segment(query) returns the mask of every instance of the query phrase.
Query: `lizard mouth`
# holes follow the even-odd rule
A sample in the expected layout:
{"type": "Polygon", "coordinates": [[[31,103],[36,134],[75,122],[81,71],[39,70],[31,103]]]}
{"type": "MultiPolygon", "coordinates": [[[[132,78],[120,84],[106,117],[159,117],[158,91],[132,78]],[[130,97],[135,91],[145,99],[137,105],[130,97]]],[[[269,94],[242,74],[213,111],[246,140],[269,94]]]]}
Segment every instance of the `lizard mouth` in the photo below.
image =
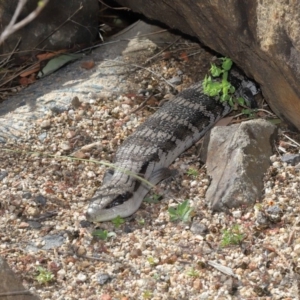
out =
{"type": "Polygon", "coordinates": [[[91,203],[87,210],[86,215],[86,219],[91,222],[102,222],[111,220],[119,216],[123,218],[127,217],[131,215],[137,210],[139,206],[133,198],[128,198],[130,199],[123,200],[117,199],[105,206],[101,205],[97,203],[91,203]]]}

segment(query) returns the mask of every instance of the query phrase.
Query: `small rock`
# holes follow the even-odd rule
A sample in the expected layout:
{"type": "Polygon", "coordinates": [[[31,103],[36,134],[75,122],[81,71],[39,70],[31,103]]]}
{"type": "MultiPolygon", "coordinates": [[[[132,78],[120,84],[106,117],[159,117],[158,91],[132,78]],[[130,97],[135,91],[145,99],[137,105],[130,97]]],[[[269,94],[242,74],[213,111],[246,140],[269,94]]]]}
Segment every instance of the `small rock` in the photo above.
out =
{"type": "Polygon", "coordinates": [[[293,166],[294,166],[299,163],[300,163],[300,154],[283,154],[281,158],[282,162],[284,162],[293,166]]]}
{"type": "Polygon", "coordinates": [[[70,143],[67,141],[60,143],[59,147],[61,147],[59,148],[65,151],[67,151],[71,149],[70,143]]]}
{"type": "Polygon", "coordinates": [[[95,173],[91,171],[88,171],[87,173],[87,177],[90,178],[94,178],[95,177],[95,173]]]}
{"type": "Polygon", "coordinates": [[[133,258],[137,258],[137,257],[142,255],[142,253],[141,249],[133,249],[130,253],[130,257],[133,258]]]}
{"type": "Polygon", "coordinates": [[[76,96],[74,97],[73,98],[71,102],[71,105],[76,109],[80,107],[81,105],[81,103],[78,97],[76,96]]]}
{"type": "Polygon", "coordinates": [[[43,239],[44,245],[42,249],[47,250],[59,247],[60,246],[64,243],[65,239],[66,238],[61,235],[58,234],[54,235],[47,235],[43,237],[43,239]]]}
{"type": "Polygon", "coordinates": [[[133,231],[133,230],[130,226],[129,227],[126,223],[123,230],[123,232],[128,233],[134,232],[133,231]]]}
{"type": "Polygon", "coordinates": [[[196,220],[195,221],[194,220],[190,229],[192,233],[199,235],[204,236],[208,233],[208,229],[205,225],[200,222],[196,220]]]}
{"type": "Polygon", "coordinates": [[[47,202],[47,200],[43,195],[39,195],[37,196],[36,196],[34,200],[37,204],[41,206],[45,206],[47,202]]]}
{"type": "Polygon", "coordinates": [[[36,207],[29,207],[26,211],[27,215],[30,216],[34,217],[39,215],[40,212],[38,208],[36,207]]]}
{"type": "Polygon", "coordinates": [[[271,205],[273,206],[269,206],[265,211],[265,213],[267,217],[271,222],[276,223],[280,222],[282,218],[283,214],[283,212],[281,208],[277,205],[271,205]]]}
{"type": "Polygon", "coordinates": [[[38,135],[38,139],[42,142],[46,139],[47,135],[47,132],[44,132],[38,135]]]}
{"type": "Polygon", "coordinates": [[[111,276],[109,274],[105,273],[101,273],[97,275],[97,280],[100,285],[104,285],[106,283],[110,280],[111,280],[111,276]]]}
{"type": "Polygon", "coordinates": [[[63,112],[67,110],[67,108],[62,106],[56,105],[51,107],[50,106],[50,110],[54,113],[57,114],[61,114],[63,112]]]}
{"type": "Polygon", "coordinates": [[[69,139],[73,138],[76,134],[75,131],[69,131],[68,133],[67,131],[66,137],[69,139]]]}
{"type": "Polygon", "coordinates": [[[5,170],[1,171],[0,172],[0,180],[3,180],[8,174],[9,173],[5,170]]]}
{"type": "Polygon", "coordinates": [[[202,284],[200,279],[198,278],[196,278],[193,283],[193,288],[196,290],[201,290],[202,288],[202,284]]]}
{"type": "Polygon", "coordinates": [[[30,225],[26,222],[21,222],[18,227],[21,229],[28,228],[29,226],[30,225]]]}
{"type": "Polygon", "coordinates": [[[27,222],[31,228],[36,229],[38,229],[42,227],[42,224],[40,222],[29,220],[27,220],[27,222]]]}
{"type": "Polygon", "coordinates": [[[177,77],[174,77],[168,80],[169,83],[174,85],[178,85],[182,83],[182,80],[180,76],[175,76],[177,77]]]}
{"type": "Polygon", "coordinates": [[[192,182],[191,180],[190,186],[193,187],[197,186],[198,182],[197,180],[193,180],[192,182]]]}
{"type": "Polygon", "coordinates": [[[81,282],[85,282],[87,278],[88,277],[84,274],[83,273],[79,273],[76,278],[77,280],[77,281],[81,282]]]}
{"type": "Polygon", "coordinates": [[[82,159],[87,158],[87,154],[84,152],[79,150],[77,151],[73,153],[72,152],[72,156],[73,156],[77,158],[82,159]]]}
{"type": "Polygon", "coordinates": [[[241,218],[242,214],[243,213],[239,210],[235,210],[237,211],[232,211],[232,216],[237,219],[241,218]]]}
{"type": "Polygon", "coordinates": [[[49,120],[43,120],[41,124],[40,125],[41,128],[44,129],[49,129],[51,126],[51,121],[49,120]]]}
{"type": "Polygon", "coordinates": [[[270,224],[270,222],[269,220],[263,211],[258,211],[256,215],[255,226],[258,228],[256,229],[262,230],[268,228],[270,224]]]}
{"type": "Polygon", "coordinates": [[[84,246],[80,245],[77,249],[76,253],[78,256],[82,256],[86,254],[87,251],[86,250],[84,246]]]}
{"type": "Polygon", "coordinates": [[[61,280],[65,278],[66,274],[66,272],[64,268],[60,269],[57,273],[57,278],[61,279],[61,280]]]}
{"type": "Polygon", "coordinates": [[[299,255],[300,253],[300,244],[296,244],[294,247],[293,251],[297,254],[299,255]]]}

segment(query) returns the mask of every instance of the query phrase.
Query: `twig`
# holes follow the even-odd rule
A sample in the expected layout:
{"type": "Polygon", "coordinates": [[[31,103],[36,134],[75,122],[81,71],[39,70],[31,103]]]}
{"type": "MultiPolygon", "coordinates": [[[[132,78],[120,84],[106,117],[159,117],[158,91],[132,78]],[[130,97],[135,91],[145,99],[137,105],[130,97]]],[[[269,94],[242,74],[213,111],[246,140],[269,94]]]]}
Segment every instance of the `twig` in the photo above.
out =
{"type": "Polygon", "coordinates": [[[285,137],[290,140],[290,141],[294,143],[298,146],[300,147],[300,144],[298,143],[294,140],[288,136],[283,133],[282,133],[284,137],[285,137]]]}
{"type": "Polygon", "coordinates": [[[130,114],[135,113],[144,107],[146,103],[150,100],[153,95],[153,93],[151,93],[137,108],[130,112],[130,114]]]}
{"type": "Polygon", "coordinates": [[[77,11],[80,11],[83,7],[81,3],[80,6],[80,7],[66,20],[56,28],[47,36],[40,42],[33,48],[35,48],[39,46],[41,44],[56,32],[65,24],[69,21],[70,21],[73,16],[79,12],[77,11]]]}
{"type": "MultiPolygon", "coordinates": [[[[274,117],[276,116],[272,113],[264,109],[256,109],[256,112],[263,112],[267,113],[272,116],[274,117]]],[[[232,117],[235,118],[245,115],[245,113],[242,113],[238,114],[232,117]]]]}
{"type": "Polygon", "coordinates": [[[132,10],[130,8],[126,7],[112,7],[108,5],[100,0],[98,0],[100,3],[107,7],[111,9],[118,10],[128,10],[126,11],[132,10]]]}
{"type": "Polygon", "coordinates": [[[93,259],[94,260],[107,262],[111,263],[113,261],[108,259],[92,256],[87,255],[83,255],[85,256],[81,256],[88,259],[93,259]]]}
{"type": "MultiPolygon", "coordinates": [[[[148,68],[144,67],[140,65],[128,63],[118,62],[118,64],[114,65],[113,66],[122,65],[127,65],[135,67],[141,69],[143,69],[149,72],[154,75],[160,79],[164,81],[175,90],[176,90],[176,87],[172,84],[166,79],[160,75],[153,71],[148,68]]],[[[115,62],[117,61],[105,59],[105,61],[111,62],[115,62]]],[[[112,67],[112,66],[108,66],[108,67],[112,67]]]]}
{"type": "Polygon", "coordinates": [[[179,41],[181,37],[179,37],[170,44],[163,49],[153,56],[149,58],[144,62],[147,63],[158,56],[162,53],[168,49],[173,45],[179,41]]]}
{"type": "Polygon", "coordinates": [[[28,290],[21,290],[23,291],[18,291],[6,292],[2,292],[0,293],[0,297],[10,296],[19,295],[27,294],[31,294],[32,293],[28,290]]]}
{"type": "Polygon", "coordinates": [[[15,47],[14,47],[13,51],[9,53],[7,57],[2,61],[1,60],[0,67],[0,68],[4,68],[2,67],[7,64],[12,56],[14,53],[15,55],[16,50],[20,43],[21,39],[20,37],[18,41],[19,42],[17,42],[15,47]]]}
{"type": "Polygon", "coordinates": [[[7,27],[5,28],[0,37],[0,44],[2,44],[7,37],[26,25],[39,15],[39,14],[46,5],[47,4],[49,0],[40,0],[36,9],[32,12],[26,17],[22,20],[17,23],[16,22],[23,8],[27,1],[28,0],[19,0],[17,7],[11,20],[7,27]]]}
{"type": "Polygon", "coordinates": [[[295,233],[296,229],[296,226],[299,221],[297,217],[296,220],[295,220],[290,234],[288,239],[287,244],[289,246],[291,245],[294,238],[295,233]]]}

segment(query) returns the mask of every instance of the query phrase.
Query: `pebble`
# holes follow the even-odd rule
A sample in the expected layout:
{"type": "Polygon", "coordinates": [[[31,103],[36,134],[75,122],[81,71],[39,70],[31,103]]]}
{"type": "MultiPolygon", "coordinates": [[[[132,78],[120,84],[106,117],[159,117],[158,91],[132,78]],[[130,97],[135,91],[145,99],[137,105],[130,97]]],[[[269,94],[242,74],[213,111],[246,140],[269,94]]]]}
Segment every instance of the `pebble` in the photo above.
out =
{"type": "Polygon", "coordinates": [[[8,174],[9,173],[5,170],[1,170],[0,173],[0,181],[4,179],[8,174]]]}
{"type": "Polygon", "coordinates": [[[192,181],[190,183],[191,188],[192,187],[196,187],[198,183],[198,181],[196,180],[192,181]]]}
{"type": "Polygon", "coordinates": [[[64,141],[66,142],[63,142],[59,144],[59,148],[65,151],[72,149],[71,148],[70,143],[68,141],[64,141]]]}
{"type": "Polygon", "coordinates": [[[49,129],[51,126],[50,120],[46,120],[48,119],[45,120],[44,119],[40,125],[41,128],[44,129],[49,129]]]}
{"type": "Polygon", "coordinates": [[[110,280],[111,280],[111,276],[107,273],[99,273],[97,276],[97,281],[100,285],[104,285],[106,283],[110,280]]]}
{"type": "Polygon", "coordinates": [[[242,216],[242,212],[239,210],[235,210],[237,211],[232,211],[232,216],[237,219],[240,219],[242,216]]]}
{"type": "Polygon", "coordinates": [[[85,274],[81,273],[79,273],[76,278],[77,280],[77,281],[81,282],[85,282],[87,280],[87,276],[85,274]]]}
{"type": "Polygon", "coordinates": [[[27,215],[30,216],[34,217],[39,215],[40,212],[38,208],[36,207],[28,207],[26,211],[27,215]]]}

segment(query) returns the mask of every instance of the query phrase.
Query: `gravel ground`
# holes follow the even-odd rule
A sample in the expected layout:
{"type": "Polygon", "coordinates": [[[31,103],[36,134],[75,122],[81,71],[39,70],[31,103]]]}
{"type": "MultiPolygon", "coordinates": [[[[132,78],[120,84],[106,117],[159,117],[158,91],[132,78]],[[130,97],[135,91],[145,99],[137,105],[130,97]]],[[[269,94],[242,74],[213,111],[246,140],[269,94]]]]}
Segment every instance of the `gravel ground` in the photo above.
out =
{"type": "MultiPolygon", "coordinates": [[[[0,255],[6,259],[14,271],[21,276],[26,287],[44,299],[123,299],[298,299],[298,280],[300,248],[299,192],[300,188],[299,165],[291,166],[281,162],[280,151],[290,151],[295,144],[281,135],[278,144],[279,152],[271,157],[272,165],[265,177],[264,198],[253,207],[235,209],[228,215],[221,213],[213,214],[207,209],[204,196],[209,183],[204,167],[199,161],[196,145],[176,160],[172,167],[178,171],[175,177],[160,184],[142,205],[138,212],[119,226],[110,222],[95,224],[87,223],[84,215],[86,207],[96,188],[100,186],[105,167],[82,159],[111,161],[117,148],[130,133],[152,113],[156,110],[159,100],[168,97],[168,86],[141,68],[131,76],[140,87],[140,94],[134,93],[109,95],[89,102],[80,103],[75,99],[67,111],[59,112],[49,111],[44,117],[37,120],[19,142],[9,141],[0,147],[15,150],[11,152],[2,151],[0,179],[0,216],[0,255]],[[168,209],[188,199],[193,209],[190,220],[171,222],[168,209]],[[256,220],[271,206],[279,206],[283,213],[277,221],[262,225],[256,220]],[[104,241],[93,234],[97,230],[106,230],[108,235],[104,241]],[[150,99],[142,109],[137,110],[145,98],[150,99]],[[65,159],[61,156],[72,155],[78,159],[65,159]],[[157,195],[162,195],[162,199],[157,202],[157,195]]],[[[161,74],[168,79],[181,76],[182,82],[178,89],[183,89],[199,78],[186,73],[186,69],[194,70],[195,75],[199,65],[209,61],[205,52],[201,52],[196,58],[187,58],[184,53],[179,60],[171,56],[164,60],[159,60],[151,66],[152,70],[161,74]]],[[[292,139],[300,139],[294,135],[292,139]]]]}

